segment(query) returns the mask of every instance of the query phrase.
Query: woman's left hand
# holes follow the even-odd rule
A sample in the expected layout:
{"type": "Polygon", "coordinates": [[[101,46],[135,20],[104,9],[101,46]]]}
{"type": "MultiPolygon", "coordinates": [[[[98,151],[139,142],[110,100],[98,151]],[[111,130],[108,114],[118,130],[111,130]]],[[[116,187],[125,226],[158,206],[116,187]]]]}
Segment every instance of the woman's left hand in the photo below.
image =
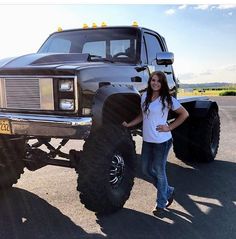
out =
{"type": "Polygon", "coordinates": [[[159,132],[169,132],[170,131],[170,127],[167,125],[157,125],[156,130],[159,132]]]}

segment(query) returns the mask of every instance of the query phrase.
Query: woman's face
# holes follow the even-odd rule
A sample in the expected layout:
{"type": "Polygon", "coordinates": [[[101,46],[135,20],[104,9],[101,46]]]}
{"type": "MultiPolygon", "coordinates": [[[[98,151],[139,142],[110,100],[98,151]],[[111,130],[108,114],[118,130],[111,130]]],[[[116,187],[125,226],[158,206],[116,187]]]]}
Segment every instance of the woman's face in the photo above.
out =
{"type": "Polygon", "coordinates": [[[157,75],[153,75],[150,82],[150,85],[153,91],[160,91],[161,87],[161,84],[157,75]]]}

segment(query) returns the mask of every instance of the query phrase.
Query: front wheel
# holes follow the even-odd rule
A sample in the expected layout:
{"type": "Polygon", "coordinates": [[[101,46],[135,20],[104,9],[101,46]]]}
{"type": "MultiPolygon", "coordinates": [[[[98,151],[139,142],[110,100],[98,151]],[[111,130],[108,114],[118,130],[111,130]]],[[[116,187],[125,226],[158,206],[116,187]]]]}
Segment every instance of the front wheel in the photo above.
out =
{"type": "Polygon", "coordinates": [[[9,188],[14,184],[17,183],[18,180],[23,172],[24,167],[23,156],[24,158],[25,144],[25,140],[21,139],[16,139],[11,137],[5,136],[0,136],[0,189],[4,189],[9,188]]]}
{"type": "Polygon", "coordinates": [[[78,191],[80,191],[80,197],[81,201],[88,209],[96,212],[105,214],[114,212],[123,207],[130,194],[134,181],[136,162],[135,144],[128,130],[122,127],[113,125],[109,125],[98,130],[90,134],[89,138],[85,142],[81,160],[78,167],[77,171],[79,175],[78,178],[78,191]]]}

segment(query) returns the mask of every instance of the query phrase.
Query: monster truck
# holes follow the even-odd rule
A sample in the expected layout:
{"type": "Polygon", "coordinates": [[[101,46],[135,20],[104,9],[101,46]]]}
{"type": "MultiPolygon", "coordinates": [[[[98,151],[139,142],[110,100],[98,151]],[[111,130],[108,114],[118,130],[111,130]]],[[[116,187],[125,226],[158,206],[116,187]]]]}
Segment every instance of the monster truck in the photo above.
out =
{"type": "MultiPolygon", "coordinates": [[[[29,54],[18,57],[0,60],[0,189],[10,188],[20,177],[25,167],[30,170],[36,170],[47,165],[53,165],[74,168],[78,174],[78,185],[77,189],[80,193],[80,198],[85,207],[98,213],[110,213],[122,208],[129,196],[134,182],[136,163],[135,145],[131,135],[142,133],[141,124],[129,130],[121,126],[123,121],[129,121],[140,113],[140,95],[145,90],[150,73],[155,70],[165,71],[170,89],[175,98],[178,86],[172,65],[174,58],[172,53],[168,51],[165,39],[158,33],[149,29],[135,26],[112,27],[85,28],[60,31],[51,34],[35,54],[29,54]],[[75,148],[66,153],[60,149],[71,139],[84,140],[83,149],[75,148]],[[59,143],[55,146],[51,141],[55,137],[59,143]]],[[[174,145],[174,150],[176,157],[184,161],[193,160],[205,162],[213,161],[218,150],[220,130],[220,123],[217,103],[204,98],[179,98],[180,103],[188,110],[190,117],[183,125],[173,131],[174,145]]],[[[169,116],[170,121],[176,119],[173,111],[169,116]]]]}

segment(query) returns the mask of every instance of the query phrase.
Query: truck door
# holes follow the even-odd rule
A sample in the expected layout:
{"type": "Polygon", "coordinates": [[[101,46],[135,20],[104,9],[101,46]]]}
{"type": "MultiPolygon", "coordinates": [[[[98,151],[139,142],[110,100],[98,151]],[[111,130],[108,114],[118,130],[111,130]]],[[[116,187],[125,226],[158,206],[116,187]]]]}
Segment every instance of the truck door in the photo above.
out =
{"type": "Polygon", "coordinates": [[[157,53],[164,52],[165,52],[165,48],[164,44],[162,44],[161,40],[159,37],[159,36],[147,32],[144,33],[144,38],[146,46],[147,54],[148,67],[151,74],[154,71],[163,71],[166,75],[169,87],[171,90],[175,85],[175,83],[173,78],[174,76],[173,75],[172,66],[170,65],[158,65],[156,61],[156,59],[157,53]]]}

